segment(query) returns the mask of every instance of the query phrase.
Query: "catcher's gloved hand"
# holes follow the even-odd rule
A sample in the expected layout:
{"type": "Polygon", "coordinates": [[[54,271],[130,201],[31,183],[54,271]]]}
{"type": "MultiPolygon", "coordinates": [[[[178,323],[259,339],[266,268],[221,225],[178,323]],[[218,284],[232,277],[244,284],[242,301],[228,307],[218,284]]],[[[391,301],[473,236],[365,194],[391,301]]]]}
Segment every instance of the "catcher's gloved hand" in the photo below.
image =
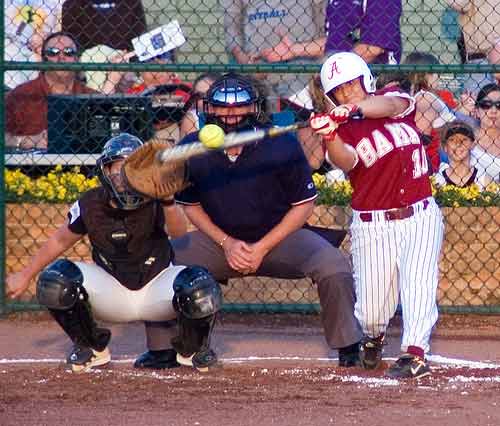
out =
{"type": "Polygon", "coordinates": [[[126,159],[122,169],[122,173],[128,186],[133,190],[143,195],[156,199],[163,200],[167,202],[172,199],[175,193],[180,191],[188,185],[185,161],[181,160],[163,163],[158,160],[158,153],[170,147],[167,143],[154,141],[145,144],[136,150],[131,156],[126,159]]]}
{"type": "Polygon", "coordinates": [[[340,125],[346,122],[354,115],[360,111],[359,106],[352,104],[344,104],[334,108],[330,111],[329,115],[332,120],[340,125]]]}
{"type": "Polygon", "coordinates": [[[333,120],[329,114],[320,114],[312,113],[310,117],[309,122],[311,129],[317,134],[322,136],[324,142],[333,141],[336,135],[336,131],[339,125],[336,121],[333,120]]]}

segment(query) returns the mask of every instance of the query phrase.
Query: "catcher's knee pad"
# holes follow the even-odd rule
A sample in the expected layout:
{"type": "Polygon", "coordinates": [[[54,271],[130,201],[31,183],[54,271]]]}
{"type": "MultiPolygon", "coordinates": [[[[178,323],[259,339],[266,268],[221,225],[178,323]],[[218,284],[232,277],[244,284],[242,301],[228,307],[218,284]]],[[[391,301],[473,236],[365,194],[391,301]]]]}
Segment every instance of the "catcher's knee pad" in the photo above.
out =
{"type": "Polygon", "coordinates": [[[222,304],[222,292],[219,284],[206,269],[199,267],[188,267],[181,271],[174,281],[174,307],[178,314],[178,323],[179,335],[173,339],[172,343],[175,349],[185,357],[209,347],[210,339],[215,322],[216,314],[220,309],[222,304]]]}
{"type": "Polygon", "coordinates": [[[196,266],[187,267],[180,272],[175,279],[173,285],[174,293],[173,304],[176,311],[180,314],[189,319],[201,319],[213,315],[220,310],[222,303],[222,292],[219,284],[208,271],[204,268],[196,266]]]}
{"type": "Polygon", "coordinates": [[[83,274],[76,264],[66,259],[59,259],[46,267],[39,276],[37,283],[37,298],[40,304],[50,309],[59,310],[67,310],[72,308],[79,298],[83,290],[83,274]]]}
{"type": "Polygon", "coordinates": [[[92,312],[88,299],[88,295],[83,286],[83,274],[76,264],[66,259],[59,259],[51,264],[40,274],[37,284],[37,297],[40,303],[48,308],[51,314],[71,339],[74,342],[102,351],[109,342],[111,335],[109,329],[98,328],[93,319],[92,312]]]}

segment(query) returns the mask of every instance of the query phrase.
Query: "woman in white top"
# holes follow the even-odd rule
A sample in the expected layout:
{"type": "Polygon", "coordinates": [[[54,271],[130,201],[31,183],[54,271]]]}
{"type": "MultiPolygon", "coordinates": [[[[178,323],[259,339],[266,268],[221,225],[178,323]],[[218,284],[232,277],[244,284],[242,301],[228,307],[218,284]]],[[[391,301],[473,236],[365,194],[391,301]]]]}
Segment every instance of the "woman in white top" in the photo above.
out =
{"type": "MultiPolygon", "coordinates": [[[[447,123],[453,122],[456,118],[454,113],[450,109],[441,97],[444,91],[440,90],[439,74],[431,72],[412,72],[408,74],[408,81],[410,85],[409,93],[414,96],[416,103],[416,115],[415,119],[417,126],[424,138],[426,147],[426,151],[432,165],[434,172],[438,167],[440,159],[439,152],[440,143],[439,130],[447,123]]],[[[428,65],[435,65],[439,64],[439,60],[431,54],[422,52],[415,51],[408,55],[404,61],[405,64],[428,65]]]]}
{"type": "Polygon", "coordinates": [[[472,150],[471,156],[473,164],[481,171],[492,177],[495,182],[500,182],[500,86],[497,84],[486,84],[479,92],[476,99],[475,108],[475,112],[480,124],[478,131],[477,129],[476,145],[472,150]]]}

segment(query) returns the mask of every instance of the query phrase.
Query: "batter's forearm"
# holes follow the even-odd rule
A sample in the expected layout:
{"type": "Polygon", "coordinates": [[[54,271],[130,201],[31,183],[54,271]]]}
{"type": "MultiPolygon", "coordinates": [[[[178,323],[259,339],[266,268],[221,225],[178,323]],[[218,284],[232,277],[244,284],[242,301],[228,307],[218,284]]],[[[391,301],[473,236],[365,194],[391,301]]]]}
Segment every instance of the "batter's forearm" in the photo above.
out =
{"type": "Polygon", "coordinates": [[[334,140],[327,142],[328,161],[339,168],[346,173],[353,169],[357,163],[358,159],[356,151],[348,145],[343,142],[341,138],[337,135],[334,140]]]}
{"type": "Polygon", "coordinates": [[[394,117],[404,112],[409,107],[409,100],[403,98],[398,96],[368,96],[365,100],[355,103],[362,111],[364,118],[386,118],[394,117]]]}

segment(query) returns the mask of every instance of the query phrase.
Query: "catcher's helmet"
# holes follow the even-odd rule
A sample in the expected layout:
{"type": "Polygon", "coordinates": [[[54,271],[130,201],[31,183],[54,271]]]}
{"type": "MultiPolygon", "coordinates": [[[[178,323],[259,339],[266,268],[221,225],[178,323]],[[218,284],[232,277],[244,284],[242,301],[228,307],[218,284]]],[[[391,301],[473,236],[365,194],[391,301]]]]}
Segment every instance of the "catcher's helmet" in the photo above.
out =
{"type": "Polygon", "coordinates": [[[223,128],[226,133],[241,130],[256,125],[262,112],[262,101],[252,83],[241,75],[234,73],[228,73],[219,78],[211,85],[203,102],[203,112],[205,116],[205,120],[207,124],[215,124],[223,128]],[[233,115],[223,115],[215,113],[211,107],[241,107],[244,106],[253,106],[252,110],[243,114],[233,115]],[[239,117],[235,121],[234,117],[239,117]]]}
{"type": "Polygon", "coordinates": [[[322,66],[320,75],[321,79],[321,83],[325,94],[327,94],[339,86],[343,84],[354,80],[360,78],[365,91],[372,94],[375,90],[373,76],[365,61],[361,57],[354,53],[350,52],[341,52],[332,55],[326,60],[322,66]]]}
{"type": "Polygon", "coordinates": [[[102,153],[96,162],[97,168],[97,175],[101,183],[111,198],[116,204],[118,208],[125,210],[133,210],[144,204],[148,200],[134,192],[121,183],[121,178],[110,175],[107,166],[114,162],[128,157],[138,148],[144,143],[137,137],[127,133],[122,133],[107,140],[102,153]],[[119,179],[120,184],[115,181],[119,179]]]}

